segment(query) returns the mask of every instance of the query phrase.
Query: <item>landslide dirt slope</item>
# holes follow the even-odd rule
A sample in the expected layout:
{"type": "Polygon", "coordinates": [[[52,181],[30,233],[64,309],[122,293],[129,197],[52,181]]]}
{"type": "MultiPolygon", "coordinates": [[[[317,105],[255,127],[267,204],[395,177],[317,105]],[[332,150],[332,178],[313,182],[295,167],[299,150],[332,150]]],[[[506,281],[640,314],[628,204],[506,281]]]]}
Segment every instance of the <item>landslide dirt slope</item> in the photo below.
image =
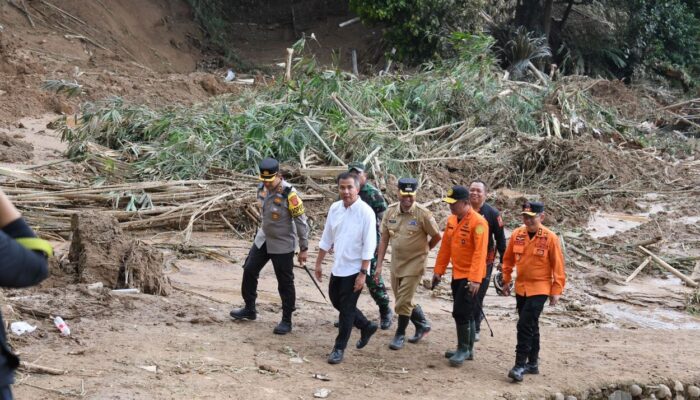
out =
{"type": "Polygon", "coordinates": [[[113,95],[140,102],[163,105],[175,102],[190,103],[202,100],[217,89],[204,90],[202,82],[214,78],[205,73],[195,73],[197,62],[204,58],[201,49],[202,32],[193,21],[191,10],[183,0],[158,0],[150,1],[128,0],[93,1],[67,0],[58,2],[25,1],[27,12],[31,15],[34,27],[23,13],[4,0],[0,4],[0,124],[8,125],[25,116],[33,116],[47,112],[74,113],[81,101],[94,100],[113,95]],[[40,89],[40,83],[46,79],[76,80],[84,86],[84,94],[74,100],[54,95],[40,89]]]}

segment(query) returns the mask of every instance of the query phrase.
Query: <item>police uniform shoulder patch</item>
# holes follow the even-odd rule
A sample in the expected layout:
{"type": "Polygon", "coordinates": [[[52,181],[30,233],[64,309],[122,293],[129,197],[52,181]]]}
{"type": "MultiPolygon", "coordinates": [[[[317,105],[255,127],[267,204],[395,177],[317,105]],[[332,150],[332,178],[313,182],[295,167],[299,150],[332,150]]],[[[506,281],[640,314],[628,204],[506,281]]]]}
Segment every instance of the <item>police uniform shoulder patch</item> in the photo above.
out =
{"type": "Polygon", "coordinates": [[[485,231],[485,229],[483,225],[477,225],[474,230],[475,234],[478,235],[482,235],[485,231]]]}
{"type": "Polygon", "coordinates": [[[305,210],[301,199],[296,192],[290,190],[290,192],[288,195],[288,206],[290,213],[293,218],[299,217],[305,213],[305,210]]]}

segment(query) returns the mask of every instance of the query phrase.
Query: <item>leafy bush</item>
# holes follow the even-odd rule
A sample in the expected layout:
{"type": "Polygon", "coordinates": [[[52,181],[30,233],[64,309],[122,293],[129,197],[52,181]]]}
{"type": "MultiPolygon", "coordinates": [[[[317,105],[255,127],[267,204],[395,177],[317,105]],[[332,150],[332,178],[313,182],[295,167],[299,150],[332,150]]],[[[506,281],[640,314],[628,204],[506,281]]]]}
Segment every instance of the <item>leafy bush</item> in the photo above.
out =
{"type": "Polygon", "coordinates": [[[700,6],[696,0],[671,0],[667,1],[641,0],[628,0],[628,5],[630,16],[627,32],[627,43],[632,65],[640,64],[650,67],[661,66],[668,68],[679,69],[689,73],[697,80],[700,75],[700,6]]]}
{"type": "Polygon", "coordinates": [[[405,62],[414,63],[438,57],[450,48],[450,35],[457,31],[473,31],[481,24],[479,14],[486,0],[350,0],[350,8],[366,22],[384,24],[384,36],[391,46],[396,47],[396,57],[405,62]]]}

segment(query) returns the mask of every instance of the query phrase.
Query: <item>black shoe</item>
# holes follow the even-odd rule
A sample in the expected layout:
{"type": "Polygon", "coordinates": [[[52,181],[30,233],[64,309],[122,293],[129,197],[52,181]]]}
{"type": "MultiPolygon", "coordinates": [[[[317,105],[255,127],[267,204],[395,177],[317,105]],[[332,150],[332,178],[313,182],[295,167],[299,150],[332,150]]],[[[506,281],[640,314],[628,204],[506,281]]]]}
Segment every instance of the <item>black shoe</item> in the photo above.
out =
{"type": "Polygon", "coordinates": [[[402,335],[396,334],[392,340],[389,345],[389,348],[393,350],[399,350],[403,348],[404,346],[405,339],[405,335],[402,335]]]}
{"type": "Polygon", "coordinates": [[[522,382],[523,380],[523,376],[525,372],[525,365],[517,365],[517,364],[509,371],[508,376],[510,378],[515,382],[522,382]]]}
{"type": "Polygon", "coordinates": [[[235,320],[254,320],[257,318],[257,314],[255,310],[245,307],[238,309],[232,310],[229,316],[235,320]]]}
{"type": "Polygon", "coordinates": [[[275,334],[282,335],[286,334],[292,331],[292,325],[291,321],[283,319],[282,319],[280,323],[273,329],[273,333],[275,334]]]}
{"type": "Polygon", "coordinates": [[[388,307],[386,307],[385,310],[380,310],[380,326],[382,330],[387,330],[390,328],[392,324],[393,314],[392,310],[388,307]]]}
{"type": "Polygon", "coordinates": [[[533,375],[539,374],[538,362],[536,361],[534,362],[528,362],[525,366],[525,368],[523,374],[535,374],[533,375]]]}
{"type": "Polygon", "coordinates": [[[371,322],[365,327],[361,331],[361,338],[357,341],[356,346],[357,349],[361,349],[367,345],[372,335],[377,331],[378,327],[375,323],[371,322]]]}
{"type": "Polygon", "coordinates": [[[344,350],[334,348],[333,350],[328,357],[327,362],[330,364],[339,364],[343,359],[344,354],[344,350]]]}
{"type": "Polygon", "coordinates": [[[339,328],[339,321],[337,320],[335,321],[334,321],[333,325],[335,328],[339,328]]]}

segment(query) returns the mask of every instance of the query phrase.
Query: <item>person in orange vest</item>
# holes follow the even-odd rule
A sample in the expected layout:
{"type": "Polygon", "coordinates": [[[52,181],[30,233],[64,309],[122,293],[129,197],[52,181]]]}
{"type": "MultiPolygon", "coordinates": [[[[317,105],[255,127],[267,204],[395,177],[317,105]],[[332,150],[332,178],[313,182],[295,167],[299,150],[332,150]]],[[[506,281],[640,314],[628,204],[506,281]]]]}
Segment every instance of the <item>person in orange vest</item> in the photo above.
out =
{"type": "Polygon", "coordinates": [[[542,225],[544,214],[544,204],[539,202],[525,202],[521,213],[524,225],[513,231],[503,258],[503,296],[510,295],[510,283],[513,269],[517,267],[517,276],[515,282],[516,301],[518,314],[516,357],[515,365],[507,375],[515,382],[522,382],[524,374],[539,374],[538,354],[540,349],[540,340],[538,319],[548,298],[551,306],[557,305],[564,288],[566,279],[563,253],[557,235],[542,225]]]}
{"type": "Polygon", "coordinates": [[[433,288],[439,283],[449,263],[452,262],[452,279],[451,286],[453,297],[453,308],[452,315],[456,324],[458,343],[456,351],[446,351],[445,356],[453,367],[462,365],[465,359],[473,359],[474,335],[470,334],[475,328],[475,322],[472,317],[480,285],[486,274],[486,261],[488,249],[488,223],[470,204],[468,190],[462,186],[454,186],[447,194],[443,201],[449,204],[452,215],[448,219],[434,269],[433,288]]]}

